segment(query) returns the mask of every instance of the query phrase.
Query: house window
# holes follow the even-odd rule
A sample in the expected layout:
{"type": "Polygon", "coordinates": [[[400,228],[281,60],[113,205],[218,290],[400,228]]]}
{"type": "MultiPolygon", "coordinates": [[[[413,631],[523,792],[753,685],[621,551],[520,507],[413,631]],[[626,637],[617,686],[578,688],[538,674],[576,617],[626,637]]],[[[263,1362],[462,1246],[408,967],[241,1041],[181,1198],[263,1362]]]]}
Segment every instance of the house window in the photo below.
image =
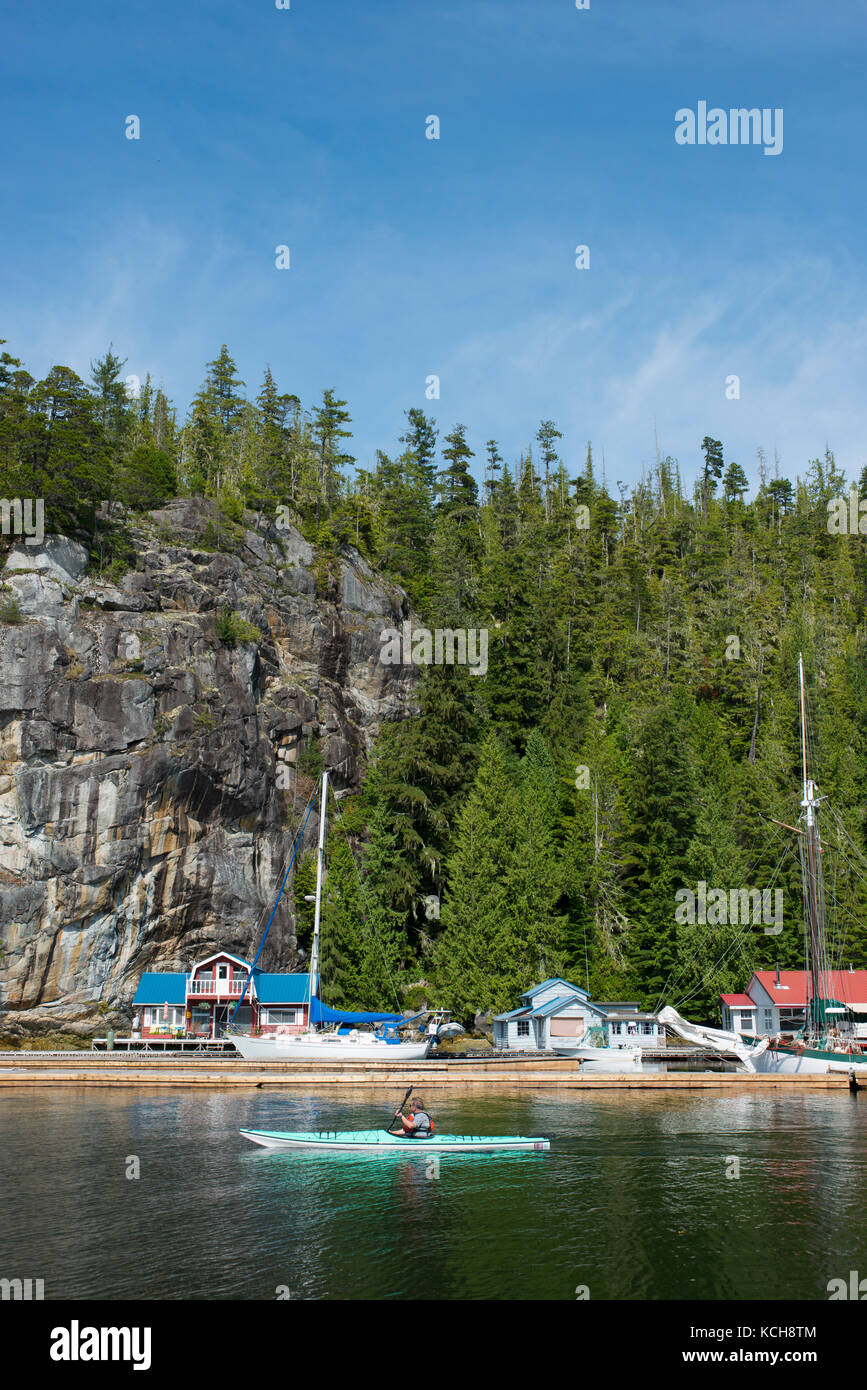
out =
{"type": "Polygon", "coordinates": [[[753,1012],[742,1012],[740,1015],[740,1030],[746,1032],[752,1032],[754,1027],[753,1012]]]}
{"type": "Polygon", "coordinates": [[[266,1011],[267,1015],[263,1022],[275,1025],[295,1025],[299,1023],[298,1012],[295,1008],[271,1008],[266,1011]]]}
{"type": "Polygon", "coordinates": [[[530,1027],[528,1019],[517,1022],[517,1037],[529,1037],[530,1027]]]}
{"type": "Polygon", "coordinates": [[[169,1029],[181,1029],[184,1025],[184,1006],[171,1006],[166,1010],[164,1006],[156,1006],[145,1009],[145,1024],[150,1029],[164,1028],[169,1029]]]}
{"type": "Polygon", "coordinates": [[[780,1019],[781,1029],[791,1031],[795,1031],[805,1026],[805,1017],[803,1011],[795,1009],[780,1010],[780,1019]]]}
{"type": "Polygon", "coordinates": [[[647,1035],[653,1035],[655,1032],[655,1026],[653,1022],[647,1021],[643,1021],[641,1024],[641,1033],[647,1035]]]}
{"type": "Polygon", "coordinates": [[[610,1026],[611,1034],[613,1036],[619,1036],[621,1033],[621,1022],[612,1022],[610,1026]]]}
{"type": "Polygon", "coordinates": [[[763,1025],[765,1029],[771,1030],[773,1027],[773,1009],[769,1008],[763,1008],[763,1025]]]}

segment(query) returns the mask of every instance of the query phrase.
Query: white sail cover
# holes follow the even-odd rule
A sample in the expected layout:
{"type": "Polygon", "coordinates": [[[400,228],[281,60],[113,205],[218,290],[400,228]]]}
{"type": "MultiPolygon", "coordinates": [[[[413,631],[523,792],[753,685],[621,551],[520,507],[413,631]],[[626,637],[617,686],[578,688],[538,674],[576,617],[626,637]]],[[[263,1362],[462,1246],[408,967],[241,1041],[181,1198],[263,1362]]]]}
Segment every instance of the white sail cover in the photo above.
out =
{"type": "Polygon", "coordinates": [[[754,1059],[767,1049],[770,1039],[764,1038],[752,1046],[745,1043],[739,1034],[721,1029],[715,1029],[690,1022],[682,1018],[672,1007],[668,1006],[659,1011],[659,1020],[686,1041],[709,1048],[722,1054],[734,1054],[748,1072],[755,1072],[754,1059]]]}

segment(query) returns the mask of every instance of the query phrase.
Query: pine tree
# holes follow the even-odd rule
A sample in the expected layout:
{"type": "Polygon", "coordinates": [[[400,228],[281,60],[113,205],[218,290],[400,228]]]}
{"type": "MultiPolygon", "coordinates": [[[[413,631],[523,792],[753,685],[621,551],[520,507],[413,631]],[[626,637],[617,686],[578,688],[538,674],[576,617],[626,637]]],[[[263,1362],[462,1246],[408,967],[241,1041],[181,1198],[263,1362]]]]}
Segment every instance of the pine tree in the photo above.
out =
{"type": "Polygon", "coordinates": [[[704,457],[704,464],[701,485],[701,505],[702,513],[706,515],[709,499],[713,496],[717,482],[721,476],[724,468],[723,449],[721,442],[707,436],[703,439],[701,447],[704,457]]]}
{"type": "Polygon", "coordinates": [[[229,352],[227,346],[223,343],[218,357],[207,365],[206,388],[209,400],[218,417],[224,433],[229,436],[235,428],[243,412],[244,400],[240,389],[246,385],[239,377],[236,364],[229,352]]]}
{"type": "Polygon", "coordinates": [[[346,1010],[388,1011],[398,1005],[399,941],[388,913],[381,904],[371,913],[370,896],[365,891],[349,842],[339,835],[332,843],[328,859],[328,871],[323,893],[321,933],[321,997],[329,1006],[346,1010]]]}
{"type": "Polygon", "coordinates": [[[536,438],[540,446],[541,459],[544,467],[545,480],[544,489],[544,504],[546,521],[550,519],[551,511],[551,472],[555,464],[559,463],[555,440],[562,439],[562,435],[552,420],[542,420],[536,438]]]}
{"type": "Polygon", "coordinates": [[[693,772],[688,750],[686,714],[688,707],[681,694],[658,705],[645,716],[636,735],[630,809],[629,856],[625,865],[625,887],[632,904],[633,929],[630,944],[630,960],[636,992],[647,1002],[655,1005],[675,977],[678,958],[674,894],[688,879],[688,848],[694,832],[696,798],[693,772]]]}
{"type": "Polygon", "coordinates": [[[118,461],[132,435],[134,426],[134,416],[125,381],[121,375],[127,362],[116,356],[111,345],[103,358],[91,363],[91,376],[97,404],[95,413],[104,434],[118,461]]]}
{"type": "Polygon", "coordinates": [[[439,508],[442,513],[455,519],[462,523],[474,521],[478,499],[478,488],[469,470],[469,460],[475,456],[466,441],[466,426],[458,424],[446,438],[442,454],[447,466],[439,473],[439,508]]]}
{"type": "Polygon", "coordinates": [[[516,850],[522,832],[521,798],[497,737],[489,735],[482,746],[478,770],[472,789],[460,813],[448,866],[449,891],[442,910],[443,933],[435,954],[435,978],[443,1002],[459,1016],[466,1019],[476,1011],[511,1007],[517,989],[528,986],[516,958],[519,925],[514,901],[516,850]]]}
{"type": "Polygon", "coordinates": [[[419,716],[385,728],[364,790],[371,804],[381,803],[387,810],[388,823],[396,839],[400,873],[393,873],[389,902],[403,913],[406,932],[418,943],[418,950],[423,955],[431,937],[438,929],[437,918],[428,919],[427,900],[440,901],[445,884],[445,859],[461,804],[473,781],[481,723],[473,678],[460,666],[427,667],[418,688],[419,716]]]}
{"type": "Polygon", "coordinates": [[[347,403],[336,398],[333,390],[327,388],[323,393],[322,403],[313,414],[313,435],[318,461],[318,485],[316,497],[316,525],[318,530],[320,524],[322,503],[326,504],[329,517],[333,516],[340,495],[340,468],[353,461],[350,456],[342,453],[339,447],[339,440],[351,437],[351,432],[343,427],[351,422],[351,417],[345,408],[347,403]]]}

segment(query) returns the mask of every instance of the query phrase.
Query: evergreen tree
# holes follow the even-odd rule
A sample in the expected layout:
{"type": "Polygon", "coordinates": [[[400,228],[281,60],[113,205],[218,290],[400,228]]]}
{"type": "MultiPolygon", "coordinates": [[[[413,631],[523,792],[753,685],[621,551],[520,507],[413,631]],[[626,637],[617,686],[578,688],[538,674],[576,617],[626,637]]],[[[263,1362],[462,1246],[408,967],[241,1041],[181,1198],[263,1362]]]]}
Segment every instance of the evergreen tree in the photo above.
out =
{"type": "Polygon", "coordinates": [[[704,463],[701,486],[701,503],[702,513],[706,515],[709,500],[714,494],[717,482],[722,475],[724,464],[722,443],[707,436],[703,439],[701,447],[704,457],[704,463]]]}
{"type": "Polygon", "coordinates": [[[328,870],[323,893],[321,932],[321,998],[332,1007],[346,1010],[391,1011],[398,1006],[399,938],[389,913],[380,902],[371,911],[371,900],[362,881],[348,840],[339,835],[332,843],[328,858],[328,870]]]}
{"type": "Polygon", "coordinates": [[[540,425],[536,438],[540,446],[541,461],[544,467],[545,482],[544,487],[544,503],[546,520],[550,519],[551,509],[551,473],[554,466],[559,460],[554,440],[562,439],[562,435],[552,420],[543,420],[540,425]]]}
{"type": "Polygon", "coordinates": [[[340,493],[340,468],[352,462],[351,457],[341,452],[339,446],[339,440],[351,437],[351,432],[343,427],[351,422],[351,417],[345,409],[346,402],[336,398],[333,390],[327,388],[323,393],[322,402],[313,415],[313,435],[318,463],[318,484],[316,498],[316,527],[320,526],[321,510],[323,500],[327,506],[329,518],[333,515],[340,493]]]}
{"type": "Polygon", "coordinates": [[[207,365],[206,389],[209,401],[213,407],[224,433],[229,436],[236,426],[243,412],[244,402],[240,389],[246,385],[239,377],[236,364],[229,352],[227,346],[223,343],[218,357],[207,365]]]}
{"type": "Polygon", "coordinates": [[[385,727],[365,789],[370,805],[382,804],[397,845],[388,902],[402,912],[406,932],[412,936],[422,956],[438,927],[437,913],[429,914],[429,901],[439,904],[445,884],[445,858],[462,801],[473,780],[481,724],[472,680],[464,668],[455,666],[427,667],[418,689],[420,712],[416,718],[385,727]]]}

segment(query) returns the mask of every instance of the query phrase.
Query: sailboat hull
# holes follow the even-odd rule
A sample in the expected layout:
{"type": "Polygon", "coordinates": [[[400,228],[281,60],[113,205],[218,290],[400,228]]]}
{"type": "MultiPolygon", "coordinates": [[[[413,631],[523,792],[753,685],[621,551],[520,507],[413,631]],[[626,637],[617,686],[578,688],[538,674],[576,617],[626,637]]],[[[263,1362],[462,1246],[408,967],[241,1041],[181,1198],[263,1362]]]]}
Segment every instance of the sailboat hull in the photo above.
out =
{"type": "Polygon", "coordinates": [[[851,1069],[858,1076],[867,1075],[867,1058],[860,1060],[853,1058],[848,1054],[815,1048],[805,1048],[800,1051],[772,1046],[754,1059],[755,1072],[767,1074],[826,1074],[830,1072],[848,1073],[851,1069]]]}
{"type": "Polygon", "coordinates": [[[641,1048],[621,1048],[559,1045],[555,1042],[552,1047],[558,1056],[579,1060],[588,1072],[629,1073],[642,1069],[643,1054],[641,1048]]]}
{"type": "Polygon", "coordinates": [[[416,1042],[387,1043],[368,1034],[355,1037],[327,1034],[315,1039],[302,1034],[291,1036],[272,1035],[257,1037],[242,1035],[229,1035],[236,1049],[245,1060],[262,1061],[324,1061],[328,1063],[375,1060],[393,1063],[418,1061],[426,1057],[432,1044],[431,1038],[416,1042]]]}

